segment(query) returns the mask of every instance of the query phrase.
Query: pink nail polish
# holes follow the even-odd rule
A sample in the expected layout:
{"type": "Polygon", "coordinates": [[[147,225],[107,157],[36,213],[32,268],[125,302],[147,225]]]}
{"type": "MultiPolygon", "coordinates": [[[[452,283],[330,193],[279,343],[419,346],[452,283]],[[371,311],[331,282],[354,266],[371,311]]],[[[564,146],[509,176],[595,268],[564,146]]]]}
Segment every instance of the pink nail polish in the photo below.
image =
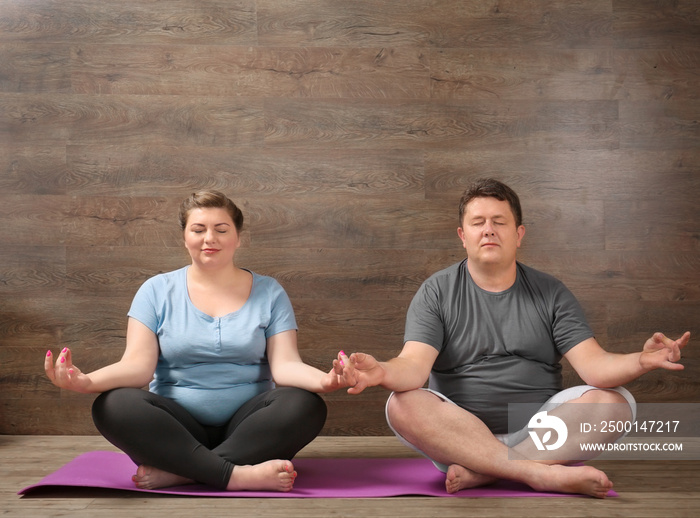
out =
{"type": "Polygon", "coordinates": [[[67,347],[66,347],[61,351],[64,353],[68,352],[67,351],[67,347]]]}
{"type": "Polygon", "coordinates": [[[63,357],[62,356],[60,362],[63,363],[65,363],[65,358],[63,357]]]}
{"type": "Polygon", "coordinates": [[[46,356],[49,357],[51,356],[51,352],[52,351],[48,350],[46,356]]]}
{"type": "Polygon", "coordinates": [[[342,355],[347,356],[343,350],[341,350],[340,353],[342,355]]]}

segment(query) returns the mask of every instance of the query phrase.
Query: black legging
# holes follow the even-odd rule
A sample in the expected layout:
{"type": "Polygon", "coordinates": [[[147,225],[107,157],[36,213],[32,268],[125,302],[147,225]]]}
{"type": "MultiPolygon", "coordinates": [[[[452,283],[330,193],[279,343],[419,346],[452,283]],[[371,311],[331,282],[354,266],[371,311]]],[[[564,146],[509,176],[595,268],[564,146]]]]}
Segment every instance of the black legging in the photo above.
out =
{"type": "Polygon", "coordinates": [[[298,388],[280,387],[256,396],[244,404],[224,426],[203,426],[179,404],[167,398],[140,389],[120,388],[103,393],[93,402],[92,415],[96,427],[107,440],[123,451],[138,465],[147,465],[221,489],[226,489],[235,465],[257,464],[272,459],[291,459],[320,432],[325,422],[327,411],[325,403],[319,395],[298,388]]]}

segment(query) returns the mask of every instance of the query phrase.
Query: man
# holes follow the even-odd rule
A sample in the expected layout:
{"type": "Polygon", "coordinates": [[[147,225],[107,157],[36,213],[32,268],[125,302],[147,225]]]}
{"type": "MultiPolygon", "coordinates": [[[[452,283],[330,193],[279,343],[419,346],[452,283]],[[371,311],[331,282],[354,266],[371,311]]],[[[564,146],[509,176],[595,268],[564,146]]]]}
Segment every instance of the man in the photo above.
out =
{"type": "MultiPolygon", "coordinates": [[[[573,403],[588,403],[609,413],[604,418],[633,419],[636,410],[633,397],[621,386],[656,368],[680,370],[680,350],[689,342],[689,332],[676,341],[657,333],[646,342],[641,353],[614,354],[604,351],[596,340],[575,297],[556,279],[519,263],[515,256],[525,234],[518,195],[498,180],[488,179],[476,182],[461,196],[458,234],[467,253],[467,259],[429,277],[416,294],[408,311],[403,349],[397,357],[383,363],[364,353],[352,353],[344,368],[353,369],[357,385],[347,391],[356,395],[367,387],[379,385],[391,391],[386,410],[388,422],[398,437],[431,459],[446,475],[446,488],[449,493],[506,479],[524,482],[536,490],[583,494],[604,498],[613,485],[605,474],[591,466],[572,465],[574,460],[536,459],[537,448],[525,432],[508,435],[508,403],[555,404],[551,413],[564,421],[575,436],[581,407],[573,403]],[[562,391],[560,359],[564,356],[587,385],[562,391]],[[422,388],[429,377],[429,389],[422,388]]],[[[597,433],[599,441],[616,441],[620,435],[597,433]]]]}

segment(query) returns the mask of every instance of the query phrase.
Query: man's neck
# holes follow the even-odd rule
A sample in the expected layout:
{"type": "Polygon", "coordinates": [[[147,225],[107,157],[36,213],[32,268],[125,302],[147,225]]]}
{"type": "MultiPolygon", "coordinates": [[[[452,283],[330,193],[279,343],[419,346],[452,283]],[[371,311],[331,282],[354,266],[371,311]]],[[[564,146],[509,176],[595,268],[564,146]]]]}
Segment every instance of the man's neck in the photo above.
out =
{"type": "Polygon", "coordinates": [[[467,259],[467,267],[472,279],[478,287],[486,291],[496,293],[505,291],[514,285],[517,277],[517,268],[515,262],[505,268],[501,265],[494,264],[492,265],[476,265],[467,259]]]}

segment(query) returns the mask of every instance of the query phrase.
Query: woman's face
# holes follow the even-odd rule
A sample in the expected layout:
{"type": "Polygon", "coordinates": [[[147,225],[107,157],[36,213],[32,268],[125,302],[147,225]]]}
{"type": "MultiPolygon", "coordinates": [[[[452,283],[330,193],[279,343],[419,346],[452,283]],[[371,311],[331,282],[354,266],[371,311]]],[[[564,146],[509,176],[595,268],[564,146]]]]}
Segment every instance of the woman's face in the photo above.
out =
{"type": "Polygon", "coordinates": [[[202,267],[211,267],[231,264],[236,251],[240,245],[240,236],[227,210],[223,208],[198,208],[192,210],[189,214],[184,232],[185,245],[194,263],[202,267]]]}

